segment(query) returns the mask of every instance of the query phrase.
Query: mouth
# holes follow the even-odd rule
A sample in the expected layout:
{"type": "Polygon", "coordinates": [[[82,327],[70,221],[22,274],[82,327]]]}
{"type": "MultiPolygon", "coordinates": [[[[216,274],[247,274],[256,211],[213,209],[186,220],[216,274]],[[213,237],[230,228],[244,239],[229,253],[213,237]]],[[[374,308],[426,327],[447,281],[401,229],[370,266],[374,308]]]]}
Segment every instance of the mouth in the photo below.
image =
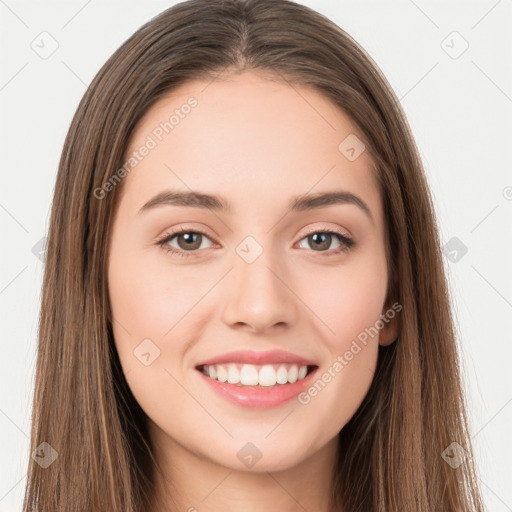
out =
{"type": "Polygon", "coordinates": [[[212,364],[204,364],[196,366],[196,369],[212,380],[222,383],[226,383],[243,388],[264,389],[278,388],[299,382],[303,380],[319,367],[316,365],[309,365],[281,362],[283,363],[257,365],[259,364],[234,363],[212,364]]]}

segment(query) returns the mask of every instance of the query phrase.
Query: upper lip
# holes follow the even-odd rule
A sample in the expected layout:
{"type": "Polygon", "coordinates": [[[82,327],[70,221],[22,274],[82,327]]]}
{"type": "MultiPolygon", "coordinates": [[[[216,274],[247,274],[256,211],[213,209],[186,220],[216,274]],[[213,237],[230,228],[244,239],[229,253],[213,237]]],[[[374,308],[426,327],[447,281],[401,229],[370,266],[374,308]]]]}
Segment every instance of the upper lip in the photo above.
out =
{"type": "Polygon", "coordinates": [[[240,350],[222,354],[201,362],[196,365],[197,368],[206,365],[211,365],[227,363],[237,363],[256,364],[260,365],[264,364],[287,363],[294,363],[299,365],[316,366],[315,362],[305,358],[289,352],[281,350],[271,350],[262,352],[258,351],[244,350],[240,350]]]}

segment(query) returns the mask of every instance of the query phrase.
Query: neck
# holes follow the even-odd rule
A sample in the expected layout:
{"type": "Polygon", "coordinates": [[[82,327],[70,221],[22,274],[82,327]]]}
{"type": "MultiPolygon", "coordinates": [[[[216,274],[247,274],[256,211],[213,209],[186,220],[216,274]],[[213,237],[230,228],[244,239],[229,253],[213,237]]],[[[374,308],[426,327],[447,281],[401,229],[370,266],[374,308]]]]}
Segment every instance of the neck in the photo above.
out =
{"type": "Polygon", "coordinates": [[[337,455],[338,443],[337,436],[307,459],[292,467],[275,471],[240,470],[220,465],[211,459],[202,457],[175,442],[153,424],[153,444],[161,473],[156,471],[155,487],[150,510],[157,512],[212,512],[220,510],[224,512],[237,512],[242,509],[246,512],[260,512],[270,510],[279,510],[283,512],[295,512],[299,510],[314,510],[318,512],[341,512],[330,504],[332,476],[337,455]]]}

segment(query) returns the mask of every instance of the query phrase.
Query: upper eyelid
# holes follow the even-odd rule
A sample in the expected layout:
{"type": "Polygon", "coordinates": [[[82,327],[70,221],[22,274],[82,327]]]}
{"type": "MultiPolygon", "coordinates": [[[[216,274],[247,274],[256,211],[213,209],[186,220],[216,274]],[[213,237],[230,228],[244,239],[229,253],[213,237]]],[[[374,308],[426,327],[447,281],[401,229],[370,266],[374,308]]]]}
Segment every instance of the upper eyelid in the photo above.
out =
{"type": "MultiPolygon", "coordinates": [[[[215,241],[215,237],[213,237],[200,228],[195,228],[181,227],[173,231],[165,234],[160,238],[158,240],[160,243],[172,240],[175,237],[181,234],[189,233],[191,232],[200,234],[209,238],[213,243],[218,245],[218,242],[215,241]]],[[[338,230],[334,228],[326,226],[320,227],[309,230],[300,237],[298,241],[302,240],[306,237],[311,235],[311,234],[327,232],[344,237],[352,241],[353,241],[352,235],[340,232],[341,229],[338,230]]],[[[189,252],[195,252],[194,250],[189,252]]]]}

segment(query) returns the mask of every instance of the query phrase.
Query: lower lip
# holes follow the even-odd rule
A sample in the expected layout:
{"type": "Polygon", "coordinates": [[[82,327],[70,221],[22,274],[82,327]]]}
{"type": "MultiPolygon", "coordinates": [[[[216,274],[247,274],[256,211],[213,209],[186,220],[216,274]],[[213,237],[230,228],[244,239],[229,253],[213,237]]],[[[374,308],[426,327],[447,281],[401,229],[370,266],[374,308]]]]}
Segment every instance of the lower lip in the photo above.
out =
{"type": "Polygon", "coordinates": [[[306,389],[310,384],[318,368],[316,367],[303,379],[294,383],[290,383],[269,388],[263,387],[259,388],[230,384],[226,382],[222,383],[205,375],[202,371],[197,370],[202,378],[211,388],[215,392],[230,402],[243,407],[257,409],[262,409],[276,407],[294,398],[306,389]]]}

